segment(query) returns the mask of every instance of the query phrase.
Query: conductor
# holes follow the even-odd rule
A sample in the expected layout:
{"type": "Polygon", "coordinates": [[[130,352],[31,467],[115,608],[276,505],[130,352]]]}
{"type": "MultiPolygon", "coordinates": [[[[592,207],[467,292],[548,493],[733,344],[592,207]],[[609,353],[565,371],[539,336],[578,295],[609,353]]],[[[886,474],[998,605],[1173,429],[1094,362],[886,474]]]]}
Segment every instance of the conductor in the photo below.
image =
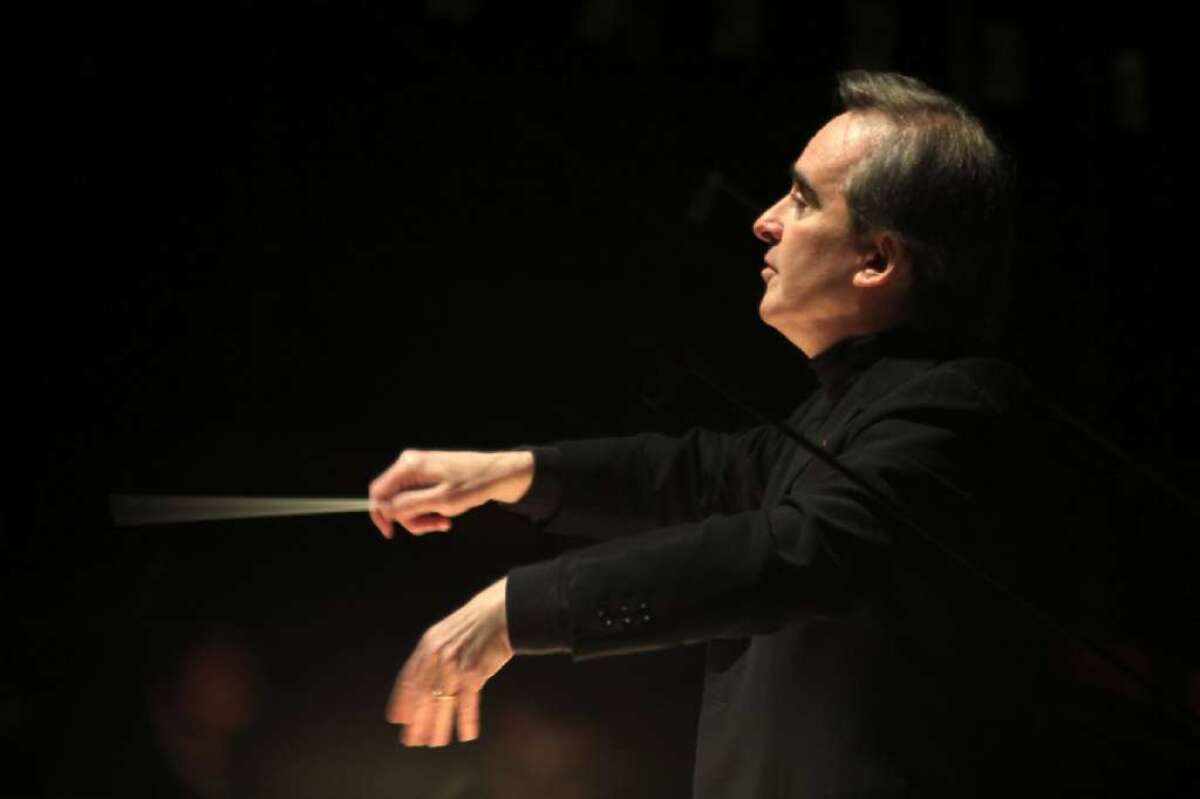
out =
{"type": "MultiPolygon", "coordinates": [[[[1099,766],[1063,741],[1064,729],[1054,701],[1052,645],[1027,632],[960,571],[921,551],[872,494],[770,425],[731,434],[695,428],[676,438],[656,434],[578,441],[500,452],[406,451],[369,486],[375,525],[390,539],[396,523],[415,535],[451,529],[453,517],[493,500],[558,532],[608,540],[542,563],[515,568],[426,632],[398,676],[386,713],[410,746],[438,746],[479,736],[479,691],[513,656],[560,652],[582,659],[694,643],[706,645],[706,670],[694,776],[695,797],[987,796],[1103,793],[1099,766]]],[[[914,523],[999,572],[1019,575],[1039,550],[1013,499],[1029,474],[1016,451],[1015,371],[998,361],[975,356],[993,328],[1004,278],[1008,179],[1003,156],[979,121],[954,100],[905,75],[856,71],[838,76],[840,112],[815,133],[793,164],[789,189],[754,222],[753,233],[766,245],[760,317],[806,356],[819,384],[786,421],[868,483],[914,523]]]]}

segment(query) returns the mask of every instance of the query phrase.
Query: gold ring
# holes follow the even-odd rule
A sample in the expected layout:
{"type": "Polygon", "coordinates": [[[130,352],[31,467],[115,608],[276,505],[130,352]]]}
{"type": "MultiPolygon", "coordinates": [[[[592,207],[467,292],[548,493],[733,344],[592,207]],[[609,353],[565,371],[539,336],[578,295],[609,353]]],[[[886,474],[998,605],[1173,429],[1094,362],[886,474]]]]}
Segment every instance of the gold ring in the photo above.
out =
{"type": "Polygon", "coordinates": [[[440,688],[434,688],[432,691],[432,695],[435,699],[444,700],[453,700],[458,695],[453,693],[449,693],[440,688]]]}

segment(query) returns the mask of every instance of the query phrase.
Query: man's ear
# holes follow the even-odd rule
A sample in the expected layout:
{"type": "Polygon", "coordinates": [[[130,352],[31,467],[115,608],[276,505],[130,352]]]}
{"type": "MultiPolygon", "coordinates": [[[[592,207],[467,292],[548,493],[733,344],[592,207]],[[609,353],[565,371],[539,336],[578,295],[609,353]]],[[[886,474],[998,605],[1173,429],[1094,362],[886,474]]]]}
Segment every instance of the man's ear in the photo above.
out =
{"type": "Polygon", "coordinates": [[[858,267],[853,276],[853,286],[861,288],[876,288],[890,284],[902,279],[908,273],[908,253],[903,244],[894,234],[884,232],[870,236],[860,254],[858,267]]]}

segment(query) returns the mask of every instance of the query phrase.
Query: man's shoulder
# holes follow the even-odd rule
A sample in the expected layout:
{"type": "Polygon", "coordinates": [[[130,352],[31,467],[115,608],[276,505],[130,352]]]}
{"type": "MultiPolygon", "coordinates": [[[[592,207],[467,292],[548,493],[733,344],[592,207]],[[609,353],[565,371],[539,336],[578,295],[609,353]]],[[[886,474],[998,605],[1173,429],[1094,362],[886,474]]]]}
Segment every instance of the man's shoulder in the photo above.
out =
{"type": "Polygon", "coordinates": [[[859,401],[865,406],[892,405],[952,405],[1000,414],[1009,414],[1027,406],[1032,392],[1031,385],[1022,371],[1012,363],[998,358],[983,356],[965,356],[948,358],[911,358],[883,359],[871,369],[859,401]]]}
{"type": "Polygon", "coordinates": [[[941,371],[961,381],[997,411],[1011,411],[1027,405],[1032,395],[1033,387],[1026,375],[1013,363],[994,357],[974,356],[951,359],[943,362],[933,371],[941,371]]]}

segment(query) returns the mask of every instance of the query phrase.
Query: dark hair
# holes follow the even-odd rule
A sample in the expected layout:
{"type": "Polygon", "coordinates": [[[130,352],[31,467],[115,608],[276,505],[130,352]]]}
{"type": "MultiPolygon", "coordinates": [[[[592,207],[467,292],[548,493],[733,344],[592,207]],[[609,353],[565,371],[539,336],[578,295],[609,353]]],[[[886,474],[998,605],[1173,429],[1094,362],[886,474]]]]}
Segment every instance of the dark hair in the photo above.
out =
{"type": "Polygon", "coordinates": [[[910,77],[893,73],[851,71],[838,74],[837,95],[845,111],[879,113],[889,120],[893,129],[850,173],[843,188],[854,234],[861,236],[880,231],[891,231],[907,246],[913,268],[912,322],[965,347],[989,343],[998,335],[1006,295],[1009,251],[1011,245],[1010,200],[1011,172],[1006,159],[980,122],[957,102],[910,77]]]}

